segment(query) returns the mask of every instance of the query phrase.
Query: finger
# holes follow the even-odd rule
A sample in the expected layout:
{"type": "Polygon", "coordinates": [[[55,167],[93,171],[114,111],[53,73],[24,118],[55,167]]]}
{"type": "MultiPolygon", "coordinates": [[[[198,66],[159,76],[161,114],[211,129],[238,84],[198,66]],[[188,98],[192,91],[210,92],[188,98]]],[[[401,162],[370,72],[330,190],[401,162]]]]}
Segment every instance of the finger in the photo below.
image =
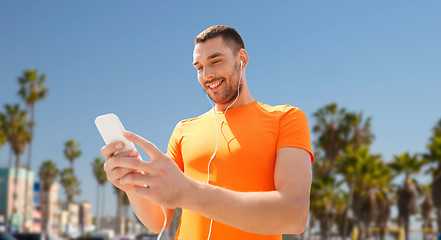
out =
{"type": "Polygon", "coordinates": [[[122,178],[129,174],[134,172],[134,170],[132,169],[120,168],[116,168],[111,171],[107,173],[107,178],[110,182],[114,183],[112,182],[118,181],[122,178]]]}
{"type": "Polygon", "coordinates": [[[135,149],[131,149],[117,154],[115,155],[113,156],[122,157],[138,157],[139,155],[138,151],[135,149]]]}
{"type": "MultiPolygon", "coordinates": [[[[108,174],[114,170],[115,169],[121,167],[118,164],[120,160],[117,160],[121,158],[123,159],[120,161],[128,160],[126,159],[131,159],[131,157],[112,157],[106,161],[105,162],[103,166],[105,172],[108,174]]],[[[126,168],[133,171],[137,171],[137,169],[130,168],[126,168]]]]}
{"type": "Polygon", "coordinates": [[[153,174],[161,174],[161,171],[155,168],[151,163],[144,161],[141,159],[137,157],[122,157],[118,156],[116,157],[112,157],[107,161],[106,162],[105,167],[110,170],[114,169],[115,168],[126,168],[153,174]]]}
{"type": "Polygon", "coordinates": [[[104,165],[104,169],[106,172],[110,172],[114,170],[116,168],[124,168],[131,169],[136,171],[136,170],[143,164],[138,162],[143,161],[137,158],[129,157],[113,156],[106,161],[104,165]]]}
{"type": "Polygon", "coordinates": [[[105,146],[101,148],[101,152],[103,156],[104,156],[106,160],[113,156],[113,154],[119,150],[120,150],[124,147],[124,143],[120,141],[118,141],[113,143],[112,143],[105,146]]]}
{"type": "Polygon", "coordinates": [[[120,178],[119,182],[122,184],[131,184],[139,186],[151,186],[155,185],[156,180],[153,180],[157,178],[149,174],[146,174],[138,172],[134,172],[129,174],[128,174],[121,178],[120,178]]]}
{"type": "Polygon", "coordinates": [[[131,132],[127,131],[124,132],[124,138],[125,136],[128,140],[133,142],[140,146],[152,159],[152,160],[155,159],[159,158],[163,153],[152,143],[140,136],[131,132]]]}

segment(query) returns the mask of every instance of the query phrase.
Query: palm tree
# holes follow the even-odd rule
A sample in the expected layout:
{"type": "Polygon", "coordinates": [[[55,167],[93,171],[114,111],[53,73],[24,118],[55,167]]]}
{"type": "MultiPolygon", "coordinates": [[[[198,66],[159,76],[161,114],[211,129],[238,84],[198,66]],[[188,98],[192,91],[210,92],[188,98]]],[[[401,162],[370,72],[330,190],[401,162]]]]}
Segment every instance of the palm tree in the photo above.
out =
{"type": "MultiPolygon", "coordinates": [[[[340,211],[344,204],[343,193],[341,189],[342,182],[338,182],[334,176],[328,175],[319,175],[317,174],[323,172],[323,170],[319,169],[325,166],[316,164],[313,167],[314,178],[311,187],[311,197],[310,195],[311,203],[311,213],[313,216],[312,218],[319,220],[321,239],[325,240],[329,238],[329,235],[333,225],[335,216],[340,211]]],[[[320,158],[317,153],[316,159],[320,158]]]]}
{"type": "Polygon", "coordinates": [[[122,195],[124,192],[118,188],[114,186],[115,193],[117,197],[117,203],[116,214],[115,229],[115,233],[118,234],[122,234],[121,227],[121,221],[122,203],[122,195]]]}
{"type": "Polygon", "coordinates": [[[4,125],[6,121],[6,117],[4,113],[0,113],[0,151],[2,148],[3,144],[7,143],[6,142],[6,140],[5,131],[2,129],[4,129],[3,125],[4,125]]]}
{"type": "Polygon", "coordinates": [[[441,232],[441,191],[438,190],[441,189],[441,118],[433,129],[433,135],[430,140],[427,146],[428,150],[428,153],[424,155],[424,158],[434,166],[430,169],[433,175],[433,180],[431,186],[433,204],[436,209],[437,222],[438,228],[438,232],[441,232]]]}
{"type": "MultiPolygon", "coordinates": [[[[424,196],[424,201],[420,204],[421,209],[421,213],[423,222],[422,227],[424,229],[431,229],[432,227],[432,223],[431,214],[433,207],[433,202],[429,192],[431,192],[430,185],[423,185],[422,188],[424,196]]],[[[423,232],[423,239],[426,240],[428,239],[427,234],[424,230],[423,232]]]]}
{"type": "Polygon", "coordinates": [[[127,233],[129,229],[128,230],[128,225],[130,221],[129,214],[129,210],[130,202],[126,193],[122,191],[121,196],[121,200],[122,206],[124,210],[124,218],[123,218],[125,222],[124,227],[125,225],[124,232],[127,233]]]}
{"type": "Polygon", "coordinates": [[[103,167],[105,167],[104,166],[105,161],[101,159],[103,158],[97,157],[92,164],[93,173],[97,181],[97,193],[96,214],[96,218],[97,228],[99,228],[100,216],[103,216],[104,212],[103,213],[104,208],[105,198],[105,189],[104,187],[107,182],[106,175],[106,174],[103,167]],[[99,194],[100,186],[103,191],[102,196],[103,196],[102,200],[101,209],[101,215],[99,212],[99,205],[100,207],[99,200],[99,194]]]}
{"type": "Polygon", "coordinates": [[[353,181],[354,176],[353,165],[357,163],[355,153],[361,147],[368,147],[372,143],[374,136],[371,131],[370,126],[371,118],[363,119],[363,112],[358,113],[348,112],[343,114],[344,116],[340,125],[341,133],[341,139],[342,149],[345,155],[349,153],[346,157],[338,158],[338,165],[337,163],[338,172],[343,175],[349,188],[349,192],[347,202],[348,207],[346,209],[342,214],[342,228],[341,234],[344,240],[347,237],[350,231],[348,231],[348,214],[352,213],[350,206],[352,205],[354,193],[354,187],[355,181],[353,181]]]}
{"type": "Polygon", "coordinates": [[[73,166],[75,159],[76,159],[80,156],[82,152],[79,147],[79,144],[73,139],[70,140],[65,143],[64,156],[70,161],[72,172],[74,168],[73,166]]]}
{"type": "MultiPolygon", "coordinates": [[[[126,230],[121,229],[121,226],[122,220],[126,220],[128,216],[128,207],[130,204],[129,200],[125,192],[114,186],[115,193],[117,196],[117,200],[116,219],[115,232],[118,234],[123,234],[123,230],[124,232],[126,230]]],[[[124,226],[126,226],[128,222],[124,222],[124,226]]]]}
{"type": "MultiPolygon", "coordinates": [[[[5,121],[3,124],[3,130],[6,136],[6,138],[16,158],[15,165],[15,175],[13,187],[13,202],[17,202],[18,190],[18,177],[19,169],[21,166],[21,156],[25,150],[26,146],[29,142],[31,138],[31,134],[29,130],[30,123],[27,119],[27,112],[20,109],[18,104],[12,105],[5,104],[5,108],[6,110],[5,121]]],[[[17,215],[17,209],[14,205],[13,210],[13,216],[17,215]]],[[[26,217],[26,208],[24,214],[26,217]]],[[[12,218],[9,219],[12,221],[12,218]]]]}
{"type": "MultiPolygon", "coordinates": [[[[55,163],[51,160],[46,160],[48,161],[43,162],[41,166],[40,165],[39,174],[40,182],[42,186],[42,196],[44,196],[45,200],[46,201],[42,201],[43,203],[48,204],[48,197],[50,193],[50,190],[54,182],[56,181],[58,177],[60,172],[55,163]]],[[[42,230],[43,228],[45,232],[46,231],[48,223],[49,215],[48,216],[48,211],[44,211],[43,213],[42,220],[42,230]]]]}
{"type": "MultiPolygon", "coordinates": [[[[30,123],[31,121],[30,130],[31,136],[33,136],[33,131],[35,123],[35,104],[39,101],[45,98],[49,91],[49,89],[44,85],[45,79],[45,74],[38,76],[37,68],[23,71],[23,76],[19,77],[18,80],[20,87],[18,94],[20,96],[27,106],[27,110],[30,112],[31,118],[30,123]]],[[[33,138],[31,138],[29,142],[28,152],[28,156],[27,169],[31,169],[32,153],[32,142],[33,138]]],[[[25,209],[27,209],[28,203],[28,197],[25,200],[25,209]]],[[[27,172],[26,180],[30,178],[30,171],[27,172]]],[[[28,192],[28,185],[25,186],[25,192],[28,192]]]]}
{"type": "Polygon", "coordinates": [[[380,240],[385,240],[385,231],[387,227],[387,224],[390,218],[391,212],[392,201],[390,198],[390,191],[389,187],[387,188],[381,189],[379,193],[378,192],[377,197],[379,212],[376,219],[375,220],[376,225],[380,230],[380,240]]]}
{"type": "Polygon", "coordinates": [[[66,208],[68,211],[68,220],[70,223],[71,216],[69,211],[69,207],[72,202],[73,204],[73,199],[75,195],[77,195],[81,194],[80,183],[75,174],[72,168],[65,168],[61,173],[61,177],[60,182],[64,189],[65,189],[65,193],[67,198],[66,204],[66,208]]]}
{"type": "Polygon", "coordinates": [[[341,125],[341,132],[342,136],[343,150],[346,151],[348,147],[354,150],[360,147],[364,146],[368,146],[371,144],[375,137],[371,130],[371,118],[363,119],[363,112],[357,113],[352,112],[348,112],[344,114],[341,125]]]}
{"type": "Polygon", "coordinates": [[[80,183],[75,174],[72,168],[65,168],[61,173],[61,178],[60,182],[63,187],[64,187],[66,196],[67,196],[67,206],[69,206],[69,204],[73,202],[73,199],[75,195],[77,195],[81,194],[80,183]]]}
{"type": "Polygon", "coordinates": [[[317,123],[313,126],[313,133],[318,134],[318,138],[316,143],[319,148],[323,150],[325,155],[326,159],[323,163],[324,165],[321,169],[322,173],[319,175],[332,175],[334,171],[334,167],[338,156],[342,149],[343,143],[342,134],[342,129],[341,122],[343,121],[346,111],[344,108],[339,110],[336,103],[332,103],[327,105],[326,105],[313,114],[316,119],[317,123]]]}
{"type": "MultiPolygon", "coordinates": [[[[346,109],[338,109],[337,103],[332,103],[325,106],[313,114],[316,119],[316,123],[313,128],[314,133],[318,135],[317,141],[315,143],[317,149],[324,153],[324,161],[320,162],[321,166],[317,169],[321,169],[316,173],[318,178],[333,176],[333,174],[339,167],[338,156],[351,144],[351,146],[357,146],[367,141],[362,138],[363,134],[360,125],[362,121],[362,114],[348,113],[347,114],[346,109]]],[[[348,215],[347,217],[348,207],[343,211],[340,218],[342,222],[342,233],[346,232],[348,215]]],[[[365,125],[365,129],[369,129],[369,119],[365,125]]],[[[351,196],[349,196],[348,201],[351,202],[351,196]]],[[[365,135],[370,136],[370,133],[365,135]]]]}
{"type": "Polygon", "coordinates": [[[372,223],[378,219],[381,209],[384,209],[384,202],[387,198],[386,192],[388,190],[391,177],[390,171],[381,159],[381,155],[374,155],[369,153],[369,147],[358,148],[354,153],[349,152],[347,158],[354,158],[350,161],[355,161],[351,170],[353,172],[354,189],[353,195],[352,210],[357,221],[356,223],[361,231],[361,224],[363,224],[366,230],[363,235],[362,231],[359,232],[359,239],[369,238],[371,234],[370,228],[372,223]]]}
{"type": "Polygon", "coordinates": [[[405,229],[405,239],[409,240],[409,219],[411,214],[415,214],[417,211],[417,207],[416,203],[418,195],[417,190],[419,190],[419,187],[415,179],[411,179],[411,175],[419,172],[421,168],[424,164],[424,161],[420,160],[418,154],[411,155],[407,152],[406,152],[398,156],[394,156],[394,160],[389,164],[390,168],[394,170],[397,176],[404,172],[405,178],[402,186],[398,188],[397,192],[398,202],[399,217],[400,221],[400,225],[404,225],[405,229]]]}

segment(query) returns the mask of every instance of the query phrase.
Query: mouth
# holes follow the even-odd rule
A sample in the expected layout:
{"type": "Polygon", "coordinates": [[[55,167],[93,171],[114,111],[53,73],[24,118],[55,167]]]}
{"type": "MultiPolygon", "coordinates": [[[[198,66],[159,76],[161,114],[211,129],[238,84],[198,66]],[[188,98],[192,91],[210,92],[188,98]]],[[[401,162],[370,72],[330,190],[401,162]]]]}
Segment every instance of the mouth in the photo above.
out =
{"type": "Polygon", "coordinates": [[[206,84],[206,85],[211,92],[218,90],[224,81],[225,80],[222,80],[218,81],[206,84]]]}

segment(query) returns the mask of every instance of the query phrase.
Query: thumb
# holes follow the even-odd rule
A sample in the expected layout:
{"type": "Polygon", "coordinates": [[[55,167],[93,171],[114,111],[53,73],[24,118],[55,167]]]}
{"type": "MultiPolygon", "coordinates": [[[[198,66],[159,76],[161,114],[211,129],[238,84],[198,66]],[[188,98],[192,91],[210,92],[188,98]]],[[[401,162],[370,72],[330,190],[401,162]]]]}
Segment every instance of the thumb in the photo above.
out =
{"type": "Polygon", "coordinates": [[[124,132],[124,137],[138,145],[153,159],[155,159],[163,154],[154,144],[140,136],[134,133],[127,131],[124,132]]]}

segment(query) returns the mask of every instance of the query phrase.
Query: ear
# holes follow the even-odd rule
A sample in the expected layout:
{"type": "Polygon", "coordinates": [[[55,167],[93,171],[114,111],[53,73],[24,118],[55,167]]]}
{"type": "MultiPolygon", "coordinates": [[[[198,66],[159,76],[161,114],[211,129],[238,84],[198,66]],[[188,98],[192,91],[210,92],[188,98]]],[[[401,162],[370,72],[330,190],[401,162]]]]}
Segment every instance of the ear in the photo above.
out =
{"type": "Polygon", "coordinates": [[[238,55],[239,55],[239,59],[241,62],[241,69],[245,68],[247,66],[248,62],[248,55],[246,51],[244,50],[246,49],[240,49],[238,55]]]}

